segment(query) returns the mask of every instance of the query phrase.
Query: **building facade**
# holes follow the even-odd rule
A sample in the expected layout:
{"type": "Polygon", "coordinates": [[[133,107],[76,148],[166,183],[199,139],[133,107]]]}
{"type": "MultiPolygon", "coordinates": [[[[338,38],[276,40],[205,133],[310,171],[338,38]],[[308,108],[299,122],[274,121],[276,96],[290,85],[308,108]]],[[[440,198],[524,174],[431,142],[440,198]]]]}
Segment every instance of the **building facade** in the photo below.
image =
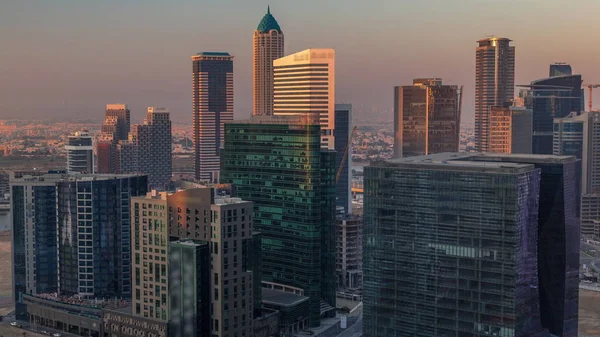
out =
{"type": "Polygon", "coordinates": [[[95,170],[93,139],[91,135],[86,131],[79,131],[68,137],[68,141],[65,147],[67,158],[67,169],[68,173],[84,173],[93,174],[95,170]]]}
{"type": "Polygon", "coordinates": [[[516,154],[521,153],[526,154],[532,152],[532,114],[531,110],[521,107],[510,106],[504,107],[495,107],[490,107],[490,135],[489,152],[498,153],[516,154]]]}
{"type": "Polygon", "coordinates": [[[274,115],[283,116],[294,116],[311,115],[318,116],[321,125],[322,141],[322,146],[331,150],[335,149],[334,135],[335,123],[335,49],[308,49],[303,51],[283,57],[273,61],[274,75],[274,115]]]}
{"type": "Polygon", "coordinates": [[[253,115],[273,116],[273,61],[284,56],[284,35],[278,23],[270,12],[269,6],[266,14],[265,14],[254,33],[253,40],[253,115]]]}
{"type": "Polygon", "coordinates": [[[565,76],[569,76],[572,75],[572,69],[570,65],[565,63],[554,63],[556,64],[551,64],[549,68],[549,77],[565,76]]]}
{"type": "Polygon", "coordinates": [[[364,276],[365,336],[393,335],[399,331],[417,336],[448,335],[483,336],[487,335],[544,336],[544,329],[561,336],[577,336],[578,278],[579,240],[574,203],[576,159],[572,157],[490,154],[441,154],[379,163],[365,169],[365,247],[364,276]],[[389,249],[399,252],[390,256],[389,249]],[[455,314],[445,315],[445,310],[455,314]]]}
{"type": "Polygon", "coordinates": [[[169,252],[169,291],[168,295],[171,309],[169,319],[169,336],[175,337],[198,336],[210,336],[212,321],[208,319],[210,315],[211,292],[210,288],[210,254],[208,242],[186,240],[170,242],[168,246],[169,252]]]}
{"type": "Polygon", "coordinates": [[[57,248],[56,209],[56,191],[55,184],[65,177],[65,173],[47,174],[35,176],[27,174],[11,173],[9,180],[9,187],[11,195],[11,210],[12,236],[11,244],[12,250],[12,275],[13,295],[17,312],[22,314],[23,310],[22,294],[30,294],[34,295],[39,293],[56,292],[58,288],[57,270],[58,264],[56,252],[57,248]]]}
{"type": "Polygon", "coordinates": [[[62,295],[78,295],[86,297],[121,298],[131,298],[131,233],[130,198],[147,194],[147,176],[117,175],[92,175],[90,176],[78,176],[56,182],[57,195],[53,209],[57,211],[57,220],[58,292],[62,295]]]}
{"type": "Polygon", "coordinates": [[[556,76],[534,81],[528,86],[530,98],[526,101],[530,102],[526,107],[532,109],[533,115],[533,154],[553,154],[553,123],[555,118],[563,118],[574,112],[579,115],[584,109],[582,105],[582,79],[581,75],[566,75],[564,76],[556,76]]]}
{"type": "Polygon", "coordinates": [[[484,152],[489,151],[489,120],[490,108],[493,106],[505,106],[513,100],[514,93],[515,59],[515,47],[510,45],[511,40],[507,38],[499,38],[493,37],[479,40],[476,50],[476,70],[475,93],[475,146],[477,151],[484,152]]]}
{"type": "Polygon", "coordinates": [[[101,132],[96,143],[97,153],[97,168],[96,172],[103,174],[117,173],[117,165],[118,155],[116,147],[120,140],[127,141],[130,128],[130,111],[126,104],[106,104],[105,119],[101,127],[101,132]]]}
{"type": "Polygon", "coordinates": [[[203,52],[191,57],[193,68],[192,95],[193,99],[192,103],[193,117],[195,165],[195,178],[199,180],[219,181],[219,151],[223,138],[224,123],[233,120],[234,93],[233,88],[233,57],[227,53],[215,52],[203,52]]]}
{"type": "Polygon", "coordinates": [[[362,289],[362,272],[363,268],[362,263],[363,249],[363,224],[362,217],[354,216],[338,216],[336,220],[337,221],[336,230],[336,264],[337,290],[347,289],[348,290],[355,290],[362,289]]]}
{"type": "Polygon", "coordinates": [[[457,152],[459,142],[461,107],[462,87],[454,85],[442,85],[442,80],[438,78],[430,78],[426,79],[415,79],[412,86],[398,86],[394,88],[394,157],[399,158],[445,152],[457,152]]]}
{"type": "Polygon", "coordinates": [[[222,157],[222,181],[236,185],[237,196],[254,203],[254,222],[256,230],[261,232],[262,239],[261,266],[263,283],[275,284],[280,288],[297,289],[298,295],[309,297],[309,321],[311,326],[318,326],[320,317],[331,312],[335,305],[335,168],[336,152],[321,148],[321,131],[318,122],[308,116],[298,118],[288,117],[254,118],[250,120],[226,123],[225,134],[225,144],[222,157]]]}
{"type": "Polygon", "coordinates": [[[353,129],[352,120],[352,104],[335,104],[335,125],[334,136],[335,150],[337,153],[336,170],[339,170],[342,164],[340,178],[336,181],[336,207],[343,207],[346,214],[352,214],[351,184],[352,178],[352,149],[351,138],[353,129]],[[347,150],[345,161],[342,166],[343,157],[347,150]]]}

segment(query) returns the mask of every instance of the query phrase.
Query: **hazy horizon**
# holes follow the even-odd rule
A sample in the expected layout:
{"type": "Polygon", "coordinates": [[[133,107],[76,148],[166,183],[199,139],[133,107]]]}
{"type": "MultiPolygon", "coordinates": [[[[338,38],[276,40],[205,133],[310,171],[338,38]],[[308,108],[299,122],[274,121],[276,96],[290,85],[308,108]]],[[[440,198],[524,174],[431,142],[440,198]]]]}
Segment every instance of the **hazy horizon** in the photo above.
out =
{"type": "MultiPolygon", "coordinates": [[[[394,86],[410,84],[415,77],[442,77],[445,83],[464,85],[463,121],[471,122],[473,118],[476,41],[489,34],[511,38],[516,49],[516,84],[527,84],[533,80],[548,77],[548,65],[558,61],[571,63],[574,73],[582,73],[585,83],[600,83],[600,70],[594,63],[600,46],[589,42],[597,20],[594,14],[600,12],[600,2],[595,0],[567,1],[515,0],[478,0],[413,2],[388,0],[360,1],[321,1],[307,0],[299,2],[181,0],[176,2],[130,0],[126,2],[61,0],[50,1],[4,0],[0,6],[0,26],[2,46],[0,53],[0,118],[102,118],[105,103],[125,103],[131,107],[133,122],[141,122],[147,106],[164,106],[170,110],[175,121],[191,121],[191,55],[201,51],[225,51],[234,55],[235,115],[237,119],[249,116],[252,102],[252,34],[269,4],[285,35],[285,55],[312,47],[336,48],[336,102],[353,103],[361,118],[373,111],[392,111],[394,86]]],[[[600,107],[600,92],[596,92],[594,107],[600,107]]]]}

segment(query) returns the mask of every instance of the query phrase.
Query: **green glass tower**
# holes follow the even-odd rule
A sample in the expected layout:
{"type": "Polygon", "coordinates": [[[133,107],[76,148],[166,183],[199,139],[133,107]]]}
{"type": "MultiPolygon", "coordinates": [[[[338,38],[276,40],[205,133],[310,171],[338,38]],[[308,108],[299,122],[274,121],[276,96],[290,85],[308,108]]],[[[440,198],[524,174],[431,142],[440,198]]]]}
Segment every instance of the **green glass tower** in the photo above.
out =
{"type": "Polygon", "coordinates": [[[309,321],[310,326],[318,326],[320,317],[332,312],[335,305],[335,172],[336,151],[321,149],[320,126],[306,117],[255,117],[251,120],[230,122],[225,125],[224,148],[221,157],[221,182],[235,184],[238,197],[254,202],[254,228],[262,234],[261,259],[262,282],[277,288],[281,287],[309,297],[310,314],[309,321]]]}

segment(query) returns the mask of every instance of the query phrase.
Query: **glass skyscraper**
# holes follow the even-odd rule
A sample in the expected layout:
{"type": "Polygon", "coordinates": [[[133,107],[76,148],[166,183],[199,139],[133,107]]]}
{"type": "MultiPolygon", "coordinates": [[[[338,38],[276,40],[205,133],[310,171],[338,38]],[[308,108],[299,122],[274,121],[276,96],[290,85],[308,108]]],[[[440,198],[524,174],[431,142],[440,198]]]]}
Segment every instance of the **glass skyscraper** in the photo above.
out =
{"type": "Polygon", "coordinates": [[[61,180],[56,183],[57,195],[56,202],[52,207],[57,210],[58,254],[58,273],[59,279],[58,290],[61,295],[76,295],[107,298],[116,297],[128,298],[131,294],[131,234],[130,197],[146,195],[148,183],[147,176],[109,175],[93,175],[61,180]]]}
{"type": "Polygon", "coordinates": [[[321,148],[321,128],[309,117],[300,117],[278,117],[266,118],[256,117],[250,120],[233,122],[225,124],[225,140],[221,160],[221,182],[235,184],[238,197],[254,202],[254,216],[255,230],[261,232],[262,240],[261,262],[262,281],[310,298],[309,325],[318,327],[320,315],[330,313],[335,306],[335,175],[336,152],[321,148]]]}
{"type": "Polygon", "coordinates": [[[376,163],[365,169],[364,288],[365,336],[544,336],[549,331],[558,336],[577,336],[578,259],[579,246],[578,227],[574,221],[575,159],[571,157],[490,154],[478,155],[445,153],[376,163]]]}
{"type": "Polygon", "coordinates": [[[340,177],[336,185],[336,207],[344,207],[345,213],[349,214],[352,212],[351,193],[351,184],[352,150],[351,146],[352,124],[352,104],[335,104],[335,122],[334,137],[335,149],[337,153],[336,170],[339,169],[345,152],[348,146],[348,151],[346,159],[343,165],[340,177]]]}

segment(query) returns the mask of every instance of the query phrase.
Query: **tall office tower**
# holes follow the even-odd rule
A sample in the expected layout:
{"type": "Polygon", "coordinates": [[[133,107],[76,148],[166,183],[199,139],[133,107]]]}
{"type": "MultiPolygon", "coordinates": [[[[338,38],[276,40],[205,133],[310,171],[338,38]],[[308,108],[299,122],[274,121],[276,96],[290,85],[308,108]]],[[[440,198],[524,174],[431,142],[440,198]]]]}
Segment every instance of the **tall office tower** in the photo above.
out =
{"type": "Polygon", "coordinates": [[[76,176],[56,182],[57,194],[55,207],[57,211],[58,251],[58,286],[60,295],[74,295],[109,298],[114,297],[130,298],[131,294],[131,250],[130,199],[135,196],[146,195],[148,185],[146,176],[116,175],[93,175],[89,176],[76,176]]]}
{"type": "Polygon", "coordinates": [[[338,289],[358,290],[362,288],[362,279],[363,269],[362,265],[363,249],[363,224],[362,217],[354,216],[338,216],[336,220],[337,221],[336,232],[336,267],[337,285],[338,289]]]}
{"type": "Polygon", "coordinates": [[[490,108],[490,135],[489,152],[498,153],[530,154],[532,151],[532,111],[522,107],[509,106],[505,107],[495,107],[490,108]]]}
{"type": "Polygon", "coordinates": [[[283,57],[273,61],[274,73],[274,115],[284,116],[315,115],[320,119],[322,137],[322,147],[329,149],[335,149],[334,137],[335,121],[335,51],[331,49],[309,49],[283,57]]]}
{"type": "Polygon", "coordinates": [[[529,89],[529,97],[526,107],[533,110],[533,154],[553,154],[553,128],[554,118],[562,118],[567,116],[572,112],[578,114],[583,111],[582,100],[581,75],[566,75],[564,76],[557,76],[533,81],[530,85],[522,86],[529,89]]]}
{"type": "Polygon", "coordinates": [[[543,328],[558,336],[577,336],[579,236],[574,212],[575,170],[576,160],[572,157],[492,154],[445,154],[399,159],[374,165],[365,169],[365,240],[364,273],[365,336],[394,335],[400,331],[416,336],[448,335],[483,336],[490,335],[543,336],[543,328]],[[397,254],[390,255],[388,249],[393,249],[397,254]]]}
{"type": "Polygon", "coordinates": [[[215,52],[203,52],[191,57],[193,65],[193,118],[195,162],[195,178],[199,180],[219,181],[219,152],[223,137],[224,122],[233,120],[233,106],[234,102],[233,93],[233,57],[227,53],[215,52]]]}
{"type": "Polygon", "coordinates": [[[93,139],[87,131],[79,131],[69,136],[67,144],[65,147],[67,154],[67,169],[68,173],[94,173],[94,158],[93,139]]]}
{"type": "Polygon", "coordinates": [[[442,79],[436,78],[429,78],[425,79],[414,79],[412,86],[397,86],[394,90],[394,129],[395,133],[394,150],[394,157],[398,158],[445,152],[457,152],[459,144],[462,86],[450,85],[442,85],[442,79]]]}
{"type": "Polygon", "coordinates": [[[114,137],[118,140],[127,140],[130,127],[130,111],[126,104],[107,104],[106,107],[105,117],[115,117],[117,121],[117,131],[114,137]]]}
{"type": "Polygon", "coordinates": [[[106,104],[105,119],[101,127],[101,132],[96,144],[97,152],[97,173],[117,173],[118,160],[117,145],[121,140],[127,140],[130,129],[130,111],[126,104],[106,104]]]}
{"type": "Polygon", "coordinates": [[[572,75],[572,69],[570,65],[565,63],[559,62],[550,65],[549,70],[549,77],[565,76],[569,76],[572,75]]]}
{"type": "Polygon", "coordinates": [[[284,35],[278,23],[270,12],[269,6],[266,14],[265,14],[254,33],[253,40],[253,115],[264,115],[269,116],[273,115],[273,61],[284,56],[284,35]]]}
{"type": "Polygon", "coordinates": [[[222,181],[236,185],[237,196],[254,202],[254,222],[256,230],[262,234],[262,282],[275,286],[280,289],[294,290],[296,294],[309,297],[309,326],[319,326],[320,315],[330,314],[335,306],[335,170],[336,152],[321,148],[321,131],[318,120],[313,115],[298,117],[256,117],[249,120],[232,122],[225,124],[225,143],[221,159],[222,181]]]}
{"type": "Polygon", "coordinates": [[[578,190],[582,194],[577,196],[577,200],[581,199],[580,209],[581,235],[590,238],[600,238],[600,228],[596,228],[595,221],[600,218],[600,179],[595,172],[600,170],[600,128],[600,112],[588,112],[578,115],[575,112],[564,118],[555,119],[554,124],[554,148],[553,150],[555,154],[567,155],[572,155],[582,160],[578,166],[578,176],[580,183],[578,190]]]}
{"type": "Polygon", "coordinates": [[[475,146],[477,151],[486,153],[489,149],[489,120],[490,108],[493,106],[505,106],[513,100],[514,90],[515,62],[515,47],[510,45],[511,40],[507,38],[499,38],[494,37],[483,39],[478,41],[479,46],[476,49],[476,76],[475,99],[475,146]]]}
{"type": "Polygon", "coordinates": [[[346,158],[341,169],[341,173],[339,179],[336,184],[336,207],[343,207],[346,214],[352,214],[352,207],[351,188],[352,174],[351,170],[352,166],[352,149],[351,138],[353,126],[352,125],[352,104],[335,104],[335,123],[334,136],[335,150],[337,153],[336,170],[339,170],[346,152],[346,158]]]}
{"type": "Polygon", "coordinates": [[[168,296],[170,303],[169,336],[177,337],[198,336],[210,336],[212,321],[208,319],[210,311],[211,290],[209,281],[211,268],[210,263],[211,256],[208,242],[187,240],[182,240],[169,243],[168,248],[169,252],[168,256],[169,266],[168,270],[169,288],[168,296]]]}
{"type": "Polygon", "coordinates": [[[57,247],[56,212],[56,182],[64,178],[64,174],[57,173],[34,176],[26,174],[10,173],[9,186],[11,195],[12,249],[12,257],[13,297],[15,302],[17,315],[21,316],[25,312],[21,298],[21,294],[34,294],[56,292],[58,287],[57,274],[58,265],[56,251],[57,247]]]}

